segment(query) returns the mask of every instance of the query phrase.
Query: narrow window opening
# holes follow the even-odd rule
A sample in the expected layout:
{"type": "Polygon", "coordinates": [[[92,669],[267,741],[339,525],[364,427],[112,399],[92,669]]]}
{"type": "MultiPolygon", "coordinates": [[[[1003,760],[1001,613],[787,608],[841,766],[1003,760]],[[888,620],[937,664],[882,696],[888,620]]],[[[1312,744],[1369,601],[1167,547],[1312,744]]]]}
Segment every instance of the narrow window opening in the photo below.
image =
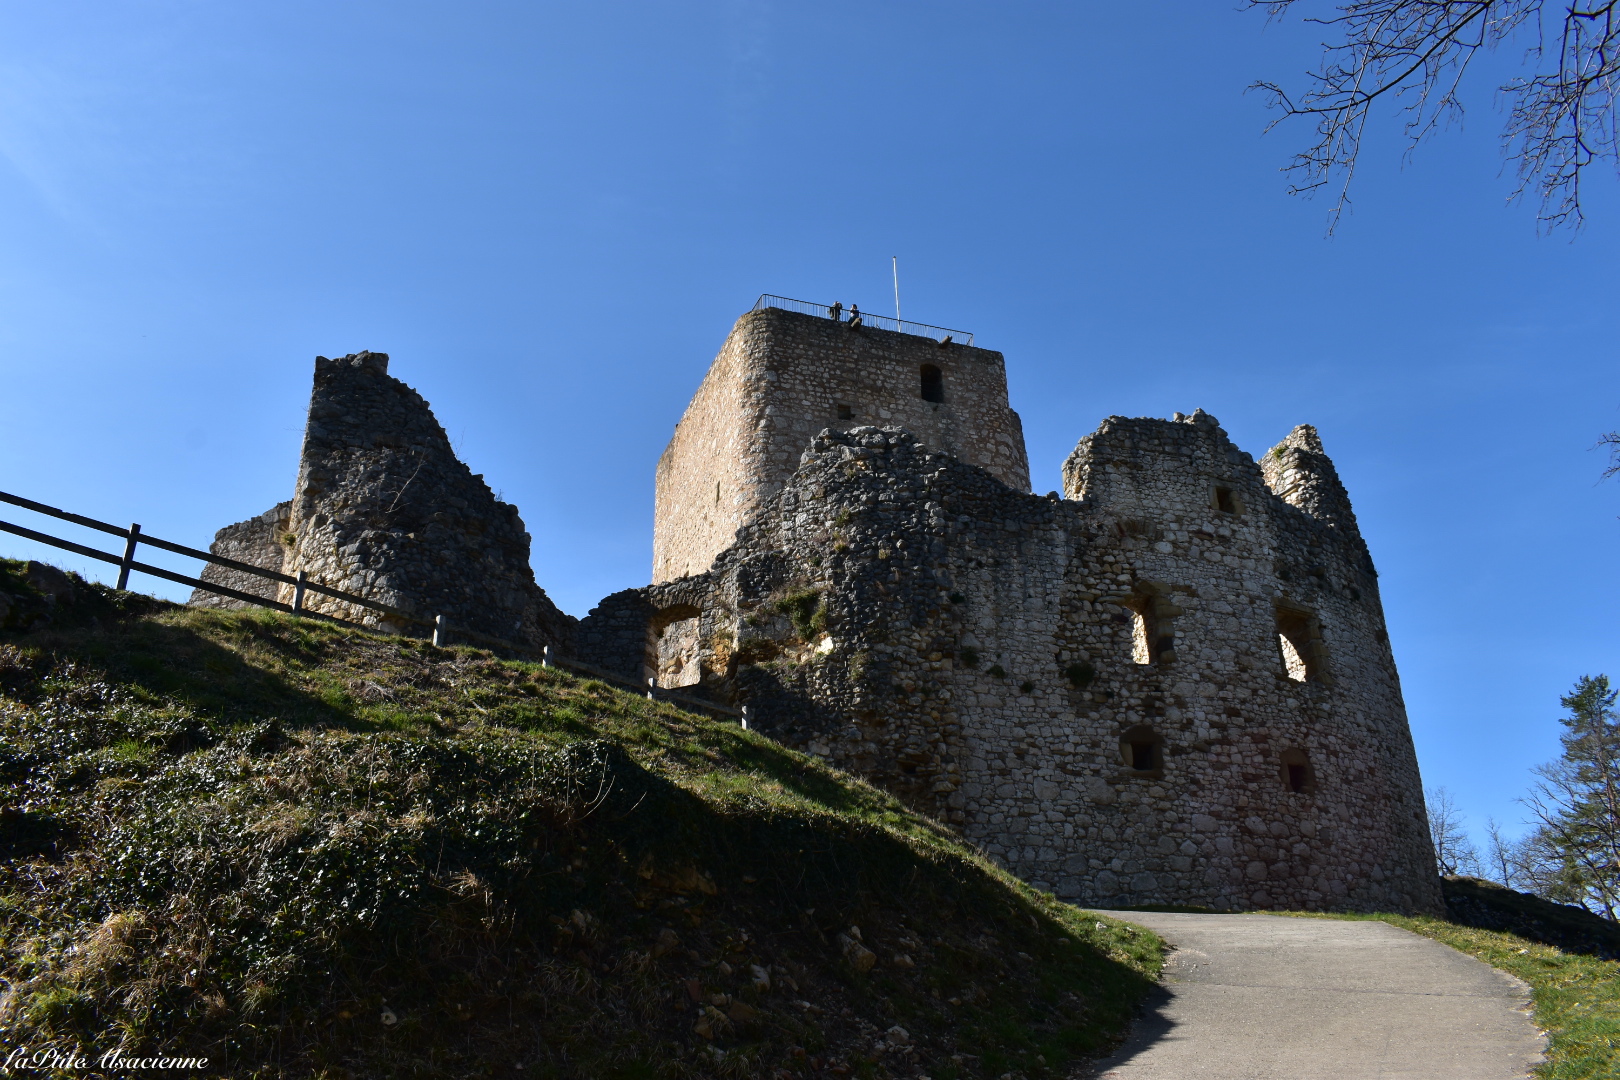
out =
{"type": "Polygon", "coordinates": [[[1132,659],[1138,665],[1149,665],[1173,662],[1175,658],[1175,635],[1172,617],[1181,612],[1162,593],[1163,587],[1147,582],[1139,592],[1126,601],[1132,624],[1132,659]]]}
{"type": "Polygon", "coordinates": [[[1296,647],[1286,634],[1279,633],[1279,647],[1281,652],[1284,669],[1291,680],[1302,682],[1307,681],[1309,674],[1308,666],[1296,647]]]}
{"type": "Polygon", "coordinates": [[[1163,741],[1154,729],[1146,725],[1137,725],[1124,732],[1120,740],[1120,748],[1123,764],[1134,773],[1154,777],[1162,777],[1164,765],[1163,741]]]}
{"type": "Polygon", "coordinates": [[[1230,514],[1237,514],[1237,505],[1231,489],[1224,487],[1216,487],[1215,492],[1216,507],[1219,511],[1230,514]]]}
{"type": "Polygon", "coordinates": [[[1296,794],[1309,794],[1315,791],[1314,773],[1308,755],[1303,749],[1291,748],[1283,751],[1281,757],[1282,780],[1285,788],[1288,792],[1296,794]]]}
{"type": "Polygon", "coordinates": [[[1132,768],[1141,771],[1151,771],[1157,767],[1155,760],[1155,745],[1149,741],[1136,741],[1131,743],[1132,768]]]}
{"type": "Polygon", "coordinates": [[[1283,669],[1289,679],[1300,682],[1315,681],[1326,681],[1322,669],[1323,649],[1319,627],[1313,616],[1301,611],[1279,608],[1276,615],[1279,654],[1283,669]]]}
{"type": "Polygon", "coordinates": [[[920,367],[921,387],[921,398],[926,401],[940,403],[945,401],[942,370],[937,366],[932,364],[925,364],[920,367]]]}
{"type": "Polygon", "coordinates": [[[853,418],[853,410],[851,405],[840,402],[837,406],[837,418],[841,420],[849,420],[853,418]]]}
{"type": "Polygon", "coordinates": [[[1150,614],[1140,610],[1132,610],[1133,636],[1133,662],[1139,665],[1151,665],[1155,660],[1154,647],[1159,639],[1150,614]]]}
{"type": "Polygon", "coordinates": [[[721,483],[716,480],[715,489],[715,503],[718,505],[720,501],[721,487],[721,483]]]}

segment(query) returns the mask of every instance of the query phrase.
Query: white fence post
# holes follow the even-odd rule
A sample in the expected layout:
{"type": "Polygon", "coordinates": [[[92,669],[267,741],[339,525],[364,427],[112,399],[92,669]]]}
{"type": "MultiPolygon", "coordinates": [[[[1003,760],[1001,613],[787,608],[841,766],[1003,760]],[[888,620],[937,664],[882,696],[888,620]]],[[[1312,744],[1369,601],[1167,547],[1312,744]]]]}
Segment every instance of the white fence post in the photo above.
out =
{"type": "Polygon", "coordinates": [[[646,698],[649,700],[655,700],[656,678],[649,677],[647,680],[647,687],[646,698]]]}
{"type": "Polygon", "coordinates": [[[432,643],[435,647],[444,647],[444,642],[447,630],[445,618],[442,613],[435,616],[432,643]]]}
{"type": "Polygon", "coordinates": [[[745,730],[749,730],[749,710],[746,704],[741,707],[741,727],[745,730]]]}
{"type": "Polygon", "coordinates": [[[292,602],[292,610],[295,615],[302,613],[306,588],[306,571],[300,569],[297,573],[292,602]]]}

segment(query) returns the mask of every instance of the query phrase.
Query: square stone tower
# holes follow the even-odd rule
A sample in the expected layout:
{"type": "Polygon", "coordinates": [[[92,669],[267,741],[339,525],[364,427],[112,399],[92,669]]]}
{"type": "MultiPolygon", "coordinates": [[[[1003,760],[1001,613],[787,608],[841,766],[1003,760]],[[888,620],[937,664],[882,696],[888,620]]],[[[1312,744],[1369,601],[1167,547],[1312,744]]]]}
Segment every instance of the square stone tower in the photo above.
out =
{"type": "Polygon", "coordinates": [[[818,431],[873,426],[908,428],[930,448],[983,468],[1015,490],[1029,491],[1027,456],[1019,417],[1009,406],[1004,360],[999,352],[773,307],[761,307],[739,318],[681,419],[657,467],[653,579],[655,583],[707,572],[716,556],[732,544],[735,533],[780,491],[818,431]]]}

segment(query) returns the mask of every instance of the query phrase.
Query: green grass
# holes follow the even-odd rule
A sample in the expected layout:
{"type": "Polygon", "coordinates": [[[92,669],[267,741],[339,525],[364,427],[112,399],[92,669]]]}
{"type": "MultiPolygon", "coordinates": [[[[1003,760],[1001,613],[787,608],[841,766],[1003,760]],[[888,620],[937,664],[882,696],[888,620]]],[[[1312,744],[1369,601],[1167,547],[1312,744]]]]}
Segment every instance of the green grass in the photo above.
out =
{"type": "Polygon", "coordinates": [[[1535,1023],[1548,1034],[1547,1060],[1535,1073],[1544,1080],[1607,1080],[1620,1075],[1620,962],[1563,950],[1513,933],[1479,928],[1437,918],[1379,914],[1362,915],[1305,913],[1287,913],[1298,917],[1379,920],[1430,937],[1521,979],[1531,987],[1535,1023]]]}
{"type": "Polygon", "coordinates": [[[820,1075],[970,1077],[1055,1076],[1117,1041],[1162,963],[1162,942],[1141,930],[1075,910],[1016,881],[946,829],[870,786],[752,733],[553,669],[267,613],[191,610],[83,586],[79,603],[25,633],[43,608],[2,560],[0,586],[26,618],[0,634],[0,1026],[7,1044],[211,1055],[223,1076],[647,1077],[820,1075]]]}

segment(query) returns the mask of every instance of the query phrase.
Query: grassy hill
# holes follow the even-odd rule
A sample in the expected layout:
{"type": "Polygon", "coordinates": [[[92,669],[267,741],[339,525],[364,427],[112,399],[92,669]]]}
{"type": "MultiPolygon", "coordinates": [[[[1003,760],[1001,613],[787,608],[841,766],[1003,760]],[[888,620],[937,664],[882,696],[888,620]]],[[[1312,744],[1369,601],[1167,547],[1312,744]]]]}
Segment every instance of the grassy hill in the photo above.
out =
{"type": "Polygon", "coordinates": [[[552,669],[270,614],[190,610],[0,561],[0,1025],[9,1047],[47,1048],[210,1057],[209,1075],[358,1077],[1053,1076],[1116,1039],[1159,968],[1162,944],[1144,932],[1061,905],[1001,872],[952,834],[869,786],[751,733],[552,669]]]}

